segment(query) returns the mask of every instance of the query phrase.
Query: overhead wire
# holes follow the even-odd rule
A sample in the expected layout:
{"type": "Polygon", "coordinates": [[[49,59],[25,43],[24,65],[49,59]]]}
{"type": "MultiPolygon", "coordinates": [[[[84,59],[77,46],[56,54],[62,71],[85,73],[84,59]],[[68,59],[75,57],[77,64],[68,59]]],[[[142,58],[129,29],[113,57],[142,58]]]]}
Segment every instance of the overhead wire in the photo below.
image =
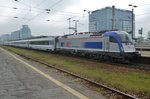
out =
{"type": "Polygon", "coordinates": [[[146,13],[135,15],[138,16],[146,15],[150,14],[150,12],[146,13]]]}
{"type": "MultiPolygon", "coordinates": [[[[79,13],[69,12],[57,10],[51,10],[51,12],[56,14],[60,13],[58,14],[63,13],[60,15],[66,15],[64,14],[69,15],[71,16],[72,15],[80,16],[84,13],[79,13]],[[58,12],[59,13],[57,13],[57,12],[58,12]]],[[[4,6],[0,6],[1,7],[12,9],[16,8],[16,10],[19,10],[31,12],[30,9],[31,8],[22,8],[14,7],[4,6]]],[[[37,8],[35,7],[37,6],[33,7],[35,8],[35,11],[32,6],[32,12],[39,12],[39,14],[42,10],[43,12],[43,9],[37,8]]],[[[55,5],[61,1],[63,0],[60,0],[55,4],[50,7],[54,7],[55,5]]]]}
{"type": "Polygon", "coordinates": [[[36,8],[40,6],[48,0],[43,0],[35,6],[32,8],[36,8]]]}
{"type": "MultiPolygon", "coordinates": [[[[31,18],[28,22],[32,21],[34,19],[40,15],[45,12],[46,9],[44,10],[35,16],[31,18]]],[[[63,0],[60,0],[58,1],[49,8],[51,8],[55,6],[63,0]]]]}
{"type": "Polygon", "coordinates": [[[63,1],[61,0],[58,1],[52,5],[51,6],[50,8],[52,8],[61,2],[63,1]]]}
{"type": "MultiPolygon", "coordinates": [[[[52,10],[50,14],[54,14],[66,16],[66,15],[69,16],[73,16],[73,15],[80,17],[82,16],[82,13],[75,13],[62,11],[54,10],[52,10]],[[57,13],[58,12],[60,13],[57,13]],[[77,15],[77,14],[78,14],[79,15],[77,15]]],[[[28,8],[24,9],[26,8],[17,8],[13,10],[18,10],[29,11],[29,9],[28,8]]],[[[5,6],[0,6],[1,7],[10,8],[8,9],[13,9],[13,7],[5,6]]],[[[37,11],[31,10],[33,11],[29,13],[36,12],[41,12],[42,10],[41,9],[37,11]]],[[[23,16],[22,19],[28,19],[24,17],[26,16],[23,16]]],[[[14,17],[13,15],[12,17],[14,17]]]]}
{"type": "MultiPolygon", "coordinates": [[[[57,12],[67,14],[75,14],[78,15],[76,14],[80,15],[84,13],[80,13],[70,12],[58,10],[52,10],[50,11],[57,12]]],[[[13,7],[7,6],[1,6],[0,4],[0,7],[12,9],[16,8],[18,10],[24,10],[29,11],[30,9],[28,8],[24,9],[26,8],[21,8],[17,7],[13,6],[15,7],[11,6],[13,7]]],[[[32,7],[32,10],[34,12],[36,11],[34,10],[33,9],[34,8],[35,8],[37,12],[38,11],[39,12],[43,10],[43,9],[38,8],[34,7],[32,7]]]]}
{"type": "MultiPolygon", "coordinates": [[[[24,5],[28,8],[27,10],[28,12],[24,15],[22,19],[26,19],[27,15],[30,15],[28,14],[34,12],[34,8],[30,5],[21,1],[17,1],[21,4],[24,5]]],[[[44,1],[41,2],[37,5],[35,6],[42,5],[40,4],[44,1]]],[[[39,9],[35,9],[35,12],[39,12],[41,11],[36,11],[39,9]]],[[[21,13],[24,11],[23,9],[21,13]]],[[[46,1],[47,0],[45,0],[45,1],[46,1]]],[[[30,4],[31,4],[31,3],[30,2],[30,4]]],[[[28,19],[28,21],[29,21],[29,20],[28,19]]]]}
{"type": "MultiPolygon", "coordinates": [[[[44,8],[44,10],[39,8],[36,8],[41,5],[48,0],[42,0],[41,2],[36,5],[37,6],[32,7],[32,12],[36,12],[40,13],[30,19],[30,21],[34,19],[43,13],[46,12],[44,8]],[[35,9],[37,10],[34,10],[35,9]]],[[[64,15],[69,15],[72,16],[70,15],[82,16],[80,15],[84,13],[81,13],[68,12],[57,10],[51,10],[52,15],[53,14],[64,15]]],[[[16,6],[16,10],[19,10],[31,12],[31,8],[17,8],[16,6]]],[[[50,8],[53,8],[54,7],[62,1],[63,0],[58,0],[57,2],[50,6],[50,8]]],[[[30,7],[30,5],[26,3],[21,0],[22,1],[18,0],[19,3],[25,5],[26,7],[30,7]]],[[[13,7],[5,6],[0,6],[1,7],[12,9],[13,9],[13,7]]],[[[150,4],[143,4],[141,5],[137,5],[141,7],[143,6],[146,6],[150,5],[150,4]]],[[[135,15],[138,16],[145,15],[150,14],[150,13],[142,13],[144,14],[135,15]]],[[[23,18],[25,19],[25,15],[23,18]]]]}
{"type": "Polygon", "coordinates": [[[150,4],[140,4],[142,5],[138,5],[138,7],[141,6],[141,7],[144,6],[149,6],[150,4]]]}
{"type": "MultiPolygon", "coordinates": [[[[31,9],[29,4],[25,3],[25,0],[21,1],[23,0],[17,0],[16,2],[20,4],[22,7],[22,5],[28,8],[25,9],[27,10],[21,9],[20,13],[22,13],[18,15],[22,15],[22,14],[26,12],[24,11],[27,11],[25,15],[21,17],[23,18],[21,19],[27,19],[26,16],[30,11],[31,13],[31,9]]],[[[19,7],[18,9],[20,9],[19,7]]]]}

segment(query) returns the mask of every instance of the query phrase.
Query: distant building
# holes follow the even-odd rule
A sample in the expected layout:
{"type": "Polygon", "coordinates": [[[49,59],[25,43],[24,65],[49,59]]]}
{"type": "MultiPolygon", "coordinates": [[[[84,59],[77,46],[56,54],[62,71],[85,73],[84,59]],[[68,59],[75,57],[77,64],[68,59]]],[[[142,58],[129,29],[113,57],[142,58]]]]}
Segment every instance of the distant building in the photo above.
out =
{"type": "Polygon", "coordinates": [[[19,30],[11,32],[10,36],[9,34],[5,34],[0,37],[0,44],[2,44],[6,41],[13,40],[17,40],[33,37],[31,35],[31,31],[29,27],[27,26],[29,25],[22,25],[22,28],[19,30]]]}
{"type": "Polygon", "coordinates": [[[16,30],[18,31],[11,32],[11,40],[19,40],[20,38],[20,30],[16,30]]]}
{"type": "MultiPolygon", "coordinates": [[[[120,9],[115,8],[111,7],[105,7],[105,8],[93,11],[92,12],[89,16],[89,32],[97,32],[105,30],[109,30],[116,29],[125,31],[129,33],[131,33],[132,30],[132,11],[120,9]]],[[[133,30],[135,30],[135,26],[134,24],[133,30]]],[[[136,19],[134,18],[133,18],[134,21],[136,19]]]]}
{"type": "Polygon", "coordinates": [[[3,44],[5,42],[10,40],[10,35],[9,34],[5,34],[1,36],[0,39],[1,44],[3,44]]]}
{"type": "Polygon", "coordinates": [[[31,37],[31,31],[29,27],[27,26],[29,25],[22,25],[22,28],[20,30],[20,39],[29,38],[31,37]]]}
{"type": "Polygon", "coordinates": [[[31,36],[31,31],[29,27],[27,26],[29,25],[22,25],[22,28],[19,30],[12,32],[11,33],[11,40],[18,40],[28,38],[32,37],[31,36]]]}

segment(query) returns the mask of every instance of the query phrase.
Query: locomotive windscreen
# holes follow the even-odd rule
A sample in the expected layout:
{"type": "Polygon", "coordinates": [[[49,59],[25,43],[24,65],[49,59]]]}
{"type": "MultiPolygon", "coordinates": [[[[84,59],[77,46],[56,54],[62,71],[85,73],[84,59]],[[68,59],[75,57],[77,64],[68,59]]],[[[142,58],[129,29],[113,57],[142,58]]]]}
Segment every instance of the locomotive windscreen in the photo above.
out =
{"type": "Polygon", "coordinates": [[[130,36],[128,36],[130,35],[124,32],[123,33],[119,33],[119,35],[121,39],[122,43],[132,43],[132,40],[130,36]]]}

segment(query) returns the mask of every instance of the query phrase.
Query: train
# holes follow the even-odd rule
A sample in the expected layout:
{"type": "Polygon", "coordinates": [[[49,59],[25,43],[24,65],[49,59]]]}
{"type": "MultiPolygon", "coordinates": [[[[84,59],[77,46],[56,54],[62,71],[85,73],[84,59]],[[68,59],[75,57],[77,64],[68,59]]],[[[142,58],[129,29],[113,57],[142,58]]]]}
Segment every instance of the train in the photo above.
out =
{"type": "Polygon", "coordinates": [[[108,31],[103,33],[98,33],[86,32],[76,33],[60,36],[53,36],[28,39],[13,41],[9,41],[4,44],[5,45],[13,46],[17,47],[21,47],[25,48],[41,50],[59,53],[64,53],[72,55],[77,55],[94,58],[99,59],[109,60],[118,61],[123,60],[121,61],[130,60],[136,60],[140,55],[136,50],[133,41],[127,32],[123,31],[108,31]]]}

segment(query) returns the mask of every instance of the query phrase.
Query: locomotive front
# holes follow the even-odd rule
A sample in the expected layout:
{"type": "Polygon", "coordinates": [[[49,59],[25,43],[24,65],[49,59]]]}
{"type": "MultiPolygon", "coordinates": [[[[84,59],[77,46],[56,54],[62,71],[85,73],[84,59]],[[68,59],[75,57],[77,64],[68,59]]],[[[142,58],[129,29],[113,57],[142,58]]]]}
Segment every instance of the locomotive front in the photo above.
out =
{"type": "Polygon", "coordinates": [[[132,39],[131,38],[128,33],[124,32],[118,32],[118,34],[121,40],[124,51],[125,54],[124,55],[126,59],[129,59],[134,61],[140,57],[141,55],[136,51],[135,46],[132,39]]]}
{"type": "Polygon", "coordinates": [[[140,55],[138,54],[140,53],[136,52],[135,47],[133,41],[128,33],[124,31],[112,31],[104,33],[103,37],[104,36],[105,37],[109,37],[109,45],[110,51],[114,51],[114,50],[119,52],[121,56],[122,56],[126,59],[131,59],[138,58],[136,57],[140,55]]]}

